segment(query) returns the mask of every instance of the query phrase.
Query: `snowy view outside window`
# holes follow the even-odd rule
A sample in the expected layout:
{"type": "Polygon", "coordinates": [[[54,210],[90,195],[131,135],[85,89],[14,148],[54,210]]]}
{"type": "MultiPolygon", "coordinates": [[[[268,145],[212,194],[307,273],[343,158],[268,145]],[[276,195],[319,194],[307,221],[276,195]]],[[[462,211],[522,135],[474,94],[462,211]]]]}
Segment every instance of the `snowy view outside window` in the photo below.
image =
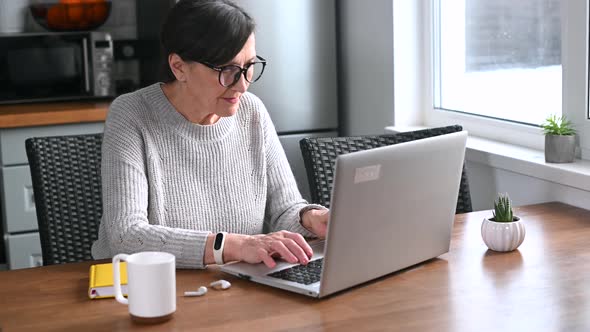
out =
{"type": "Polygon", "coordinates": [[[435,107],[523,123],[538,125],[551,113],[561,114],[562,105],[560,6],[559,0],[435,0],[435,12],[435,107]]]}

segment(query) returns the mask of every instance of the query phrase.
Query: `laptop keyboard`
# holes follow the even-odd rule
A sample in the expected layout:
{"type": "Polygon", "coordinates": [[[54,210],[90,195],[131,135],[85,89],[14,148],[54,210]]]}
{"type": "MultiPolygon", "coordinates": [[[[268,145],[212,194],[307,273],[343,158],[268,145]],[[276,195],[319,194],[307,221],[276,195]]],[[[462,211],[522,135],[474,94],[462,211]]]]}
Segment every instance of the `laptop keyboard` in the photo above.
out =
{"type": "Polygon", "coordinates": [[[268,276],[280,279],[299,283],[307,285],[312,284],[319,281],[321,273],[323,258],[309,262],[307,265],[299,265],[269,274],[268,276]]]}

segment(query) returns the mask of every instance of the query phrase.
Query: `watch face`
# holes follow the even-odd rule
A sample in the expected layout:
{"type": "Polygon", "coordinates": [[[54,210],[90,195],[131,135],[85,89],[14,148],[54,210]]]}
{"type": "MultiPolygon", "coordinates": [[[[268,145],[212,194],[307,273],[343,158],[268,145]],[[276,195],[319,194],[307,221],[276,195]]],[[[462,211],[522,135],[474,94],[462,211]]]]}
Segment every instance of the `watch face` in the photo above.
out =
{"type": "Polygon", "coordinates": [[[222,247],[221,246],[223,239],[224,234],[222,233],[218,233],[215,238],[214,245],[214,250],[218,250],[222,247]]]}

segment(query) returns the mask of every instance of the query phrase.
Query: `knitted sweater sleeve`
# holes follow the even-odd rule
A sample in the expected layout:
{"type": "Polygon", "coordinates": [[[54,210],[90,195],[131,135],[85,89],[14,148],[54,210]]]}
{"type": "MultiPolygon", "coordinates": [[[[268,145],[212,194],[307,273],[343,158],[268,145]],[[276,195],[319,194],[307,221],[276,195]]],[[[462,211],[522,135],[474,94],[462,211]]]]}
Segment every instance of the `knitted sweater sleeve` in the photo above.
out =
{"type": "Polygon", "coordinates": [[[165,251],[175,255],[177,268],[204,268],[203,261],[206,239],[209,232],[199,231],[188,229],[174,228],[150,224],[148,220],[148,202],[149,180],[146,171],[146,163],[150,157],[146,152],[144,139],[141,124],[133,117],[141,106],[141,101],[123,96],[113,102],[105,127],[103,142],[101,171],[102,175],[103,210],[102,225],[109,249],[112,255],[119,253],[133,253],[143,251],[165,251]]]}
{"type": "Polygon", "coordinates": [[[267,111],[262,102],[259,102],[263,128],[265,137],[265,143],[267,170],[267,198],[265,223],[268,223],[268,227],[269,231],[287,230],[293,232],[299,233],[307,237],[312,237],[315,235],[308,231],[301,225],[299,213],[304,207],[308,206],[307,201],[302,198],[284,151],[280,142],[274,126],[267,111]]]}

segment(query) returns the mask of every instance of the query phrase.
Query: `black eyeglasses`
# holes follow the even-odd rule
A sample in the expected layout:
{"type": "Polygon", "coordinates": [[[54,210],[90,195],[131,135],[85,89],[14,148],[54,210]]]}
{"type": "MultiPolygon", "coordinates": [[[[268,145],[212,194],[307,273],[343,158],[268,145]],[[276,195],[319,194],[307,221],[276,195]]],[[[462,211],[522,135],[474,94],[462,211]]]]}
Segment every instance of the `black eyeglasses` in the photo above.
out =
{"type": "Polygon", "coordinates": [[[224,87],[231,87],[239,81],[241,75],[243,75],[247,82],[253,83],[260,79],[264,71],[266,64],[266,60],[259,56],[255,57],[260,61],[256,61],[246,64],[243,68],[236,65],[216,66],[206,62],[198,62],[220,73],[218,79],[220,84],[224,87]]]}

